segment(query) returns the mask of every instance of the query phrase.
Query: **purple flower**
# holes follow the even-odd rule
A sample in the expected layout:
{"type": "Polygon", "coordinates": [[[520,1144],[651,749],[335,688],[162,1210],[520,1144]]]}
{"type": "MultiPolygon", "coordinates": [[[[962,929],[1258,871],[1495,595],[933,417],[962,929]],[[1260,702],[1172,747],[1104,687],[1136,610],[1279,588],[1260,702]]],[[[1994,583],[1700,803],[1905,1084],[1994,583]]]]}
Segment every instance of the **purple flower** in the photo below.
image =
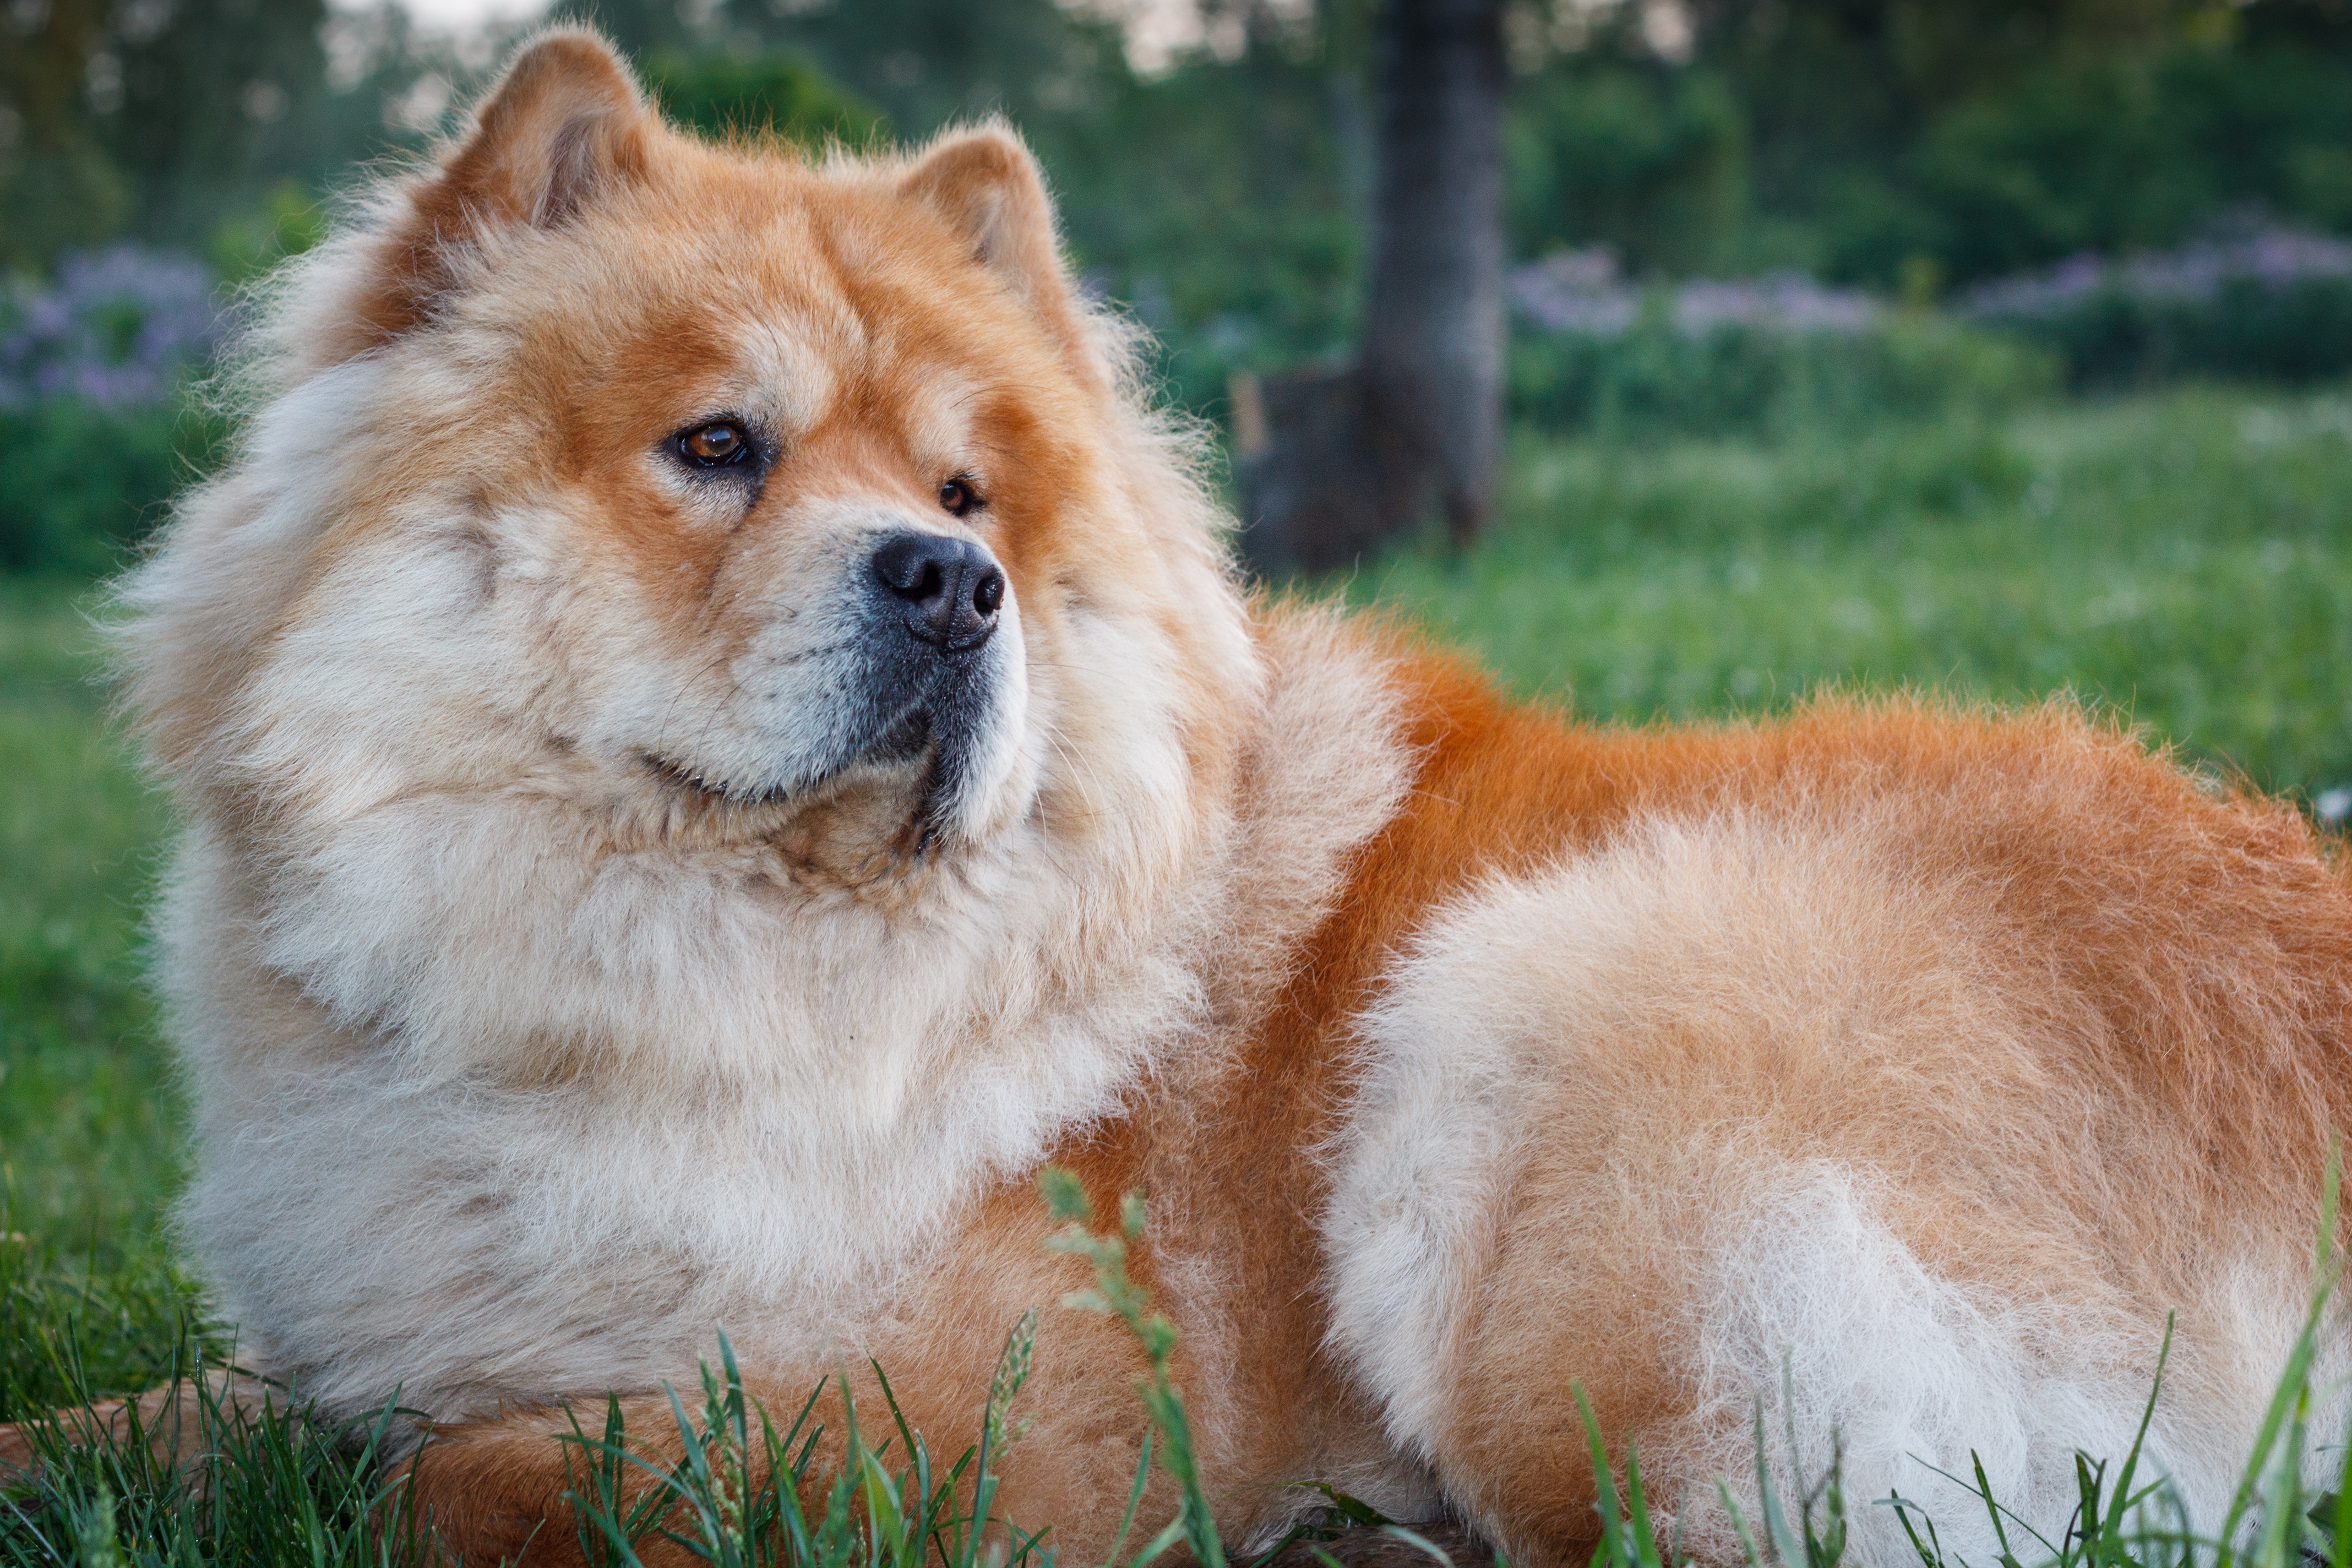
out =
{"type": "Polygon", "coordinates": [[[2046,319],[2066,314],[2097,294],[2109,291],[2155,303],[2211,303],[2231,283],[2252,283],[2277,290],[2308,280],[2352,279],[2352,241],[2281,226],[2264,226],[2234,237],[2200,238],[2170,251],[2141,253],[2119,261],[2084,252],[2049,268],[1980,283],[1953,302],[1956,313],[1976,320],[2046,319]]]}
{"type": "MultiPolygon", "coordinates": [[[[1869,330],[1877,321],[1878,307],[1868,296],[1853,290],[1831,289],[1799,272],[1784,271],[1749,279],[1697,279],[1661,287],[1656,295],[1666,320],[1679,331],[1696,338],[1728,327],[1784,333],[1856,332],[1869,330]]],[[[1532,323],[1547,331],[1609,337],[1622,335],[1642,317],[1647,293],[1622,278],[1615,254],[1603,246],[1560,253],[1512,270],[1507,284],[1513,303],[1532,323]]]]}
{"type": "Polygon", "coordinates": [[[1847,333],[1867,331],[1876,321],[1877,305],[1860,292],[1826,288],[1804,274],[1783,270],[1754,280],[1690,280],[1675,289],[1672,308],[1676,327],[1686,333],[1699,336],[1726,326],[1793,333],[1822,331],[1847,333]]]}
{"type": "Polygon", "coordinates": [[[47,287],[20,280],[0,292],[0,406],[69,395],[105,408],[155,404],[169,398],[186,374],[204,360],[219,336],[223,318],[214,305],[212,276],[201,263],[185,256],[121,244],[98,252],[69,254],[60,262],[55,281],[47,287]]]}
{"type": "Polygon", "coordinates": [[[1580,250],[1558,252],[1543,259],[1511,270],[1506,287],[1513,304],[1536,324],[1549,331],[1615,336],[1628,329],[1640,313],[1641,292],[1622,281],[1615,253],[1604,246],[1580,250]]]}

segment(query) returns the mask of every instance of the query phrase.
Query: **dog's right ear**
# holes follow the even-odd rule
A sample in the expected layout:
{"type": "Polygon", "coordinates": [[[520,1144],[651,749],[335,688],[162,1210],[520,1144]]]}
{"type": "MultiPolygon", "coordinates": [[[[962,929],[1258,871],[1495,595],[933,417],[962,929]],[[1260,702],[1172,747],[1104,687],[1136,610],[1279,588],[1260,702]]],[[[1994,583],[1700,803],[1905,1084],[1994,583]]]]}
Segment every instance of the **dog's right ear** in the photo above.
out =
{"type": "Polygon", "coordinates": [[[374,250],[375,278],[356,309],[357,353],[399,337],[429,317],[454,282],[459,259],[505,231],[554,228],[571,220],[605,193],[645,178],[650,143],[658,125],[628,70],[604,38],[586,28],[565,26],[544,32],[521,48],[474,110],[470,128],[439,151],[434,168],[400,193],[392,220],[374,250]]]}

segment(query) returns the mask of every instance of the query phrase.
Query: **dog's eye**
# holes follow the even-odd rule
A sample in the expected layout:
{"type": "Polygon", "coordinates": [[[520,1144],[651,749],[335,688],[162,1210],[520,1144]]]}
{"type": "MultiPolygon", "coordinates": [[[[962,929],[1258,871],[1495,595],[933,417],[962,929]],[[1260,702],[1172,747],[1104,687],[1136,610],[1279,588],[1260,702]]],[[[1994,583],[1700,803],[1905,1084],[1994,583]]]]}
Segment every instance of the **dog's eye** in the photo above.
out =
{"type": "Polygon", "coordinates": [[[698,466],[707,468],[725,467],[741,461],[751,449],[749,436],[740,426],[731,421],[715,421],[681,433],[676,439],[680,455],[698,466]]]}
{"type": "Polygon", "coordinates": [[[952,516],[961,517],[982,506],[984,502],[970,479],[960,476],[943,482],[938,493],[939,503],[952,516]]]}

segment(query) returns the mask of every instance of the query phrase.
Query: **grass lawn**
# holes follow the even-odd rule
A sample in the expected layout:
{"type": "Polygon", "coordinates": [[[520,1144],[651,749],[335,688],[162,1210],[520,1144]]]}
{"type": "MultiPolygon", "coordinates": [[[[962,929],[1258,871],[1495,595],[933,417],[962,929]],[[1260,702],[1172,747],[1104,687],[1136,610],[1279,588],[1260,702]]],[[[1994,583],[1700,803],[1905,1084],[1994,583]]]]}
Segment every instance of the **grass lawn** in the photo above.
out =
{"type": "Polygon", "coordinates": [[[1878,689],[1906,683],[2019,702],[2066,689],[2124,714],[2203,763],[2245,773],[2265,788],[2310,794],[2352,781],[2352,396],[2189,392],[2029,414],[2001,426],[1871,431],[1847,440],[1830,431],[1782,450],[1696,443],[1641,453],[1552,445],[1517,451],[1496,532],[1459,562],[1421,551],[1368,565],[1350,584],[1351,597],[1404,606],[1443,637],[1473,646],[1523,692],[1566,699],[1582,714],[1628,721],[1765,710],[1830,681],[1878,689]]]}
{"type": "Polygon", "coordinates": [[[167,820],[163,801],[135,773],[106,723],[104,692],[91,681],[95,640],[79,607],[87,585],[0,580],[0,1414],[63,1394],[44,1338],[69,1312],[93,1376],[113,1384],[142,1380],[168,1352],[185,1293],[167,1266],[160,1223],[180,1168],[181,1110],[138,971],[141,911],[167,820]]]}
{"type": "MultiPolygon", "coordinates": [[[[2006,424],[1819,435],[1780,448],[1695,443],[1643,450],[1525,442],[1515,454],[1502,524],[1465,559],[1410,550],[1366,565],[1345,586],[1352,600],[1397,605],[1479,652],[1518,689],[1615,721],[1766,711],[1828,680],[1882,688],[1904,682],[2016,701],[2069,689],[2121,711],[2197,763],[2312,798],[2352,782],[2352,395],[2189,391],[2031,413],[2006,424]]],[[[182,1107],[138,981],[140,911],[155,876],[166,815],[108,728],[79,584],[0,582],[0,1420],[65,1399],[69,1359],[94,1393],[147,1385],[170,1364],[195,1295],[171,1263],[163,1219],[181,1168],[182,1107]]],[[[0,1563],[44,1556],[0,1516],[0,1563]]]]}

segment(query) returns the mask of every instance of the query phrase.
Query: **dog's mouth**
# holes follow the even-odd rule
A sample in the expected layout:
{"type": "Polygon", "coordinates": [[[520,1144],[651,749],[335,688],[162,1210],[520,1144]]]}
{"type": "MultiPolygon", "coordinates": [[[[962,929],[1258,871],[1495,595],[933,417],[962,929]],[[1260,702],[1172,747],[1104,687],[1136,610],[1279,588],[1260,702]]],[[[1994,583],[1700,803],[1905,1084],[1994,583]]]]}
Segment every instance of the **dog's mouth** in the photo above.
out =
{"type": "Polygon", "coordinates": [[[718,775],[682,759],[649,749],[635,752],[636,764],[661,787],[700,806],[738,812],[760,808],[791,808],[822,800],[852,776],[879,779],[901,772],[909,780],[908,815],[919,849],[935,844],[950,828],[951,795],[968,764],[969,731],[950,707],[948,722],[942,724],[925,703],[912,702],[878,722],[869,741],[821,766],[803,770],[797,777],[748,785],[718,775]]]}
{"type": "Polygon", "coordinates": [[[793,794],[780,784],[753,791],[709,778],[686,763],[649,751],[637,752],[635,761],[646,772],[663,785],[704,805],[736,806],[771,805],[783,803],[793,794]]]}
{"type": "Polygon", "coordinates": [[[860,837],[895,819],[918,848],[966,836],[985,808],[981,803],[1009,764],[1004,725],[1018,719],[1017,670],[1010,692],[993,637],[943,652],[912,636],[891,635],[856,639],[823,677],[809,677],[809,706],[798,707],[772,688],[750,734],[735,727],[723,752],[699,757],[656,744],[635,749],[633,757],[643,776],[667,795],[691,806],[698,819],[724,821],[730,833],[756,835],[787,828],[796,816],[821,832],[825,822],[860,837]],[[849,817],[828,809],[856,804],[849,817]]]}
{"type": "Polygon", "coordinates": [[[665,785],[708,803],[741,806],[785,805],[822,795],[828,787],[856,770],[909,763],[934,750],[930,716],[919,707],[911,707],[890,721],[873,742],[851,753],[815,768],[804,769],[797,777],[748,785],[723,778],[681,759],[648,749],[636,752],[635,760],[646,772],[665,785]]]}

